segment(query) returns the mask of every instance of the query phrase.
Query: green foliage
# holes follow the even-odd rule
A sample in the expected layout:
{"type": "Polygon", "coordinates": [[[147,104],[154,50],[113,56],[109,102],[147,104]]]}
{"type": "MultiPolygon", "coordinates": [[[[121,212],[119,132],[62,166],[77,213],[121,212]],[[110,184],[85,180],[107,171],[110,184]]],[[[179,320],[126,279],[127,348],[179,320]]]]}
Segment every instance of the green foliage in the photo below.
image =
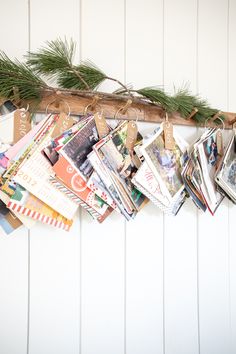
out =
{"type": "MultiPolygon", "coordinates": [[[[59,38],[53,41],[49,41],[37,51],[32,53],[28,53],[26,64],[11,60],[6,54],[0,52],[0,96],[14,99],[14,87],[17,88],[20,99],[40,99],[41,95],[44,90],[53,91],[59,90],[76,91],[93,91],[105,80],[111,80],[116,82],[121,86],[113,94],[114,98],[122,94],[131,97],[133,93],[138,94],[138,98],[144,99],[148,102],[154,103],[160,106],[168,113],[177,112],[184,118],[188,118],[195,107],[198,111],[193,118],[196,122],[202,123],[216,114],[218,110],[211,108],[207,102],[198,96],[192,95],[185,87],[179,90],[173,96],[169,95],[158,87],[145,87],[135,91],[130,85],[126,86],[118,80],[108,76],[92,63],[88,61],[81,63],[77,65],[73,64],[76,47],[74,40],[66,41],[59,38]],[[49,87],[43,80],[41,76],[51,79],[57,80],[58,88],[49,87]]],[[[224,117],[222,114],[217,121],[219,124],[224,117]]],[[[100,94],[105,97],[106,93],[100,94]]]]}
{"type": "Polygon", "coordinates": [[[195,107],[199,111],[194,115],[193,119],[194,119],[200,123],[204,122],[205,120],[214,116],[218,111],[217,109],[214,109],[210,107],[207,101],[202,99],[198,96],[197,95],[195,96],[189,93],[188,90],[184,89],[180,89],[176,94],[174,97],[175,100],[177,105],[177,110],[181,115],[182,117],[187,118],[195,107]]]}
{"type": "Polygon", "coordinates": [[[14,88],[17,89],[20,99],[39,99],[42,91],[46,86],[43,80],[31,70],[28,66],[23,63],[21,63],[17,60],[13,62],[5,53],[1,52],[0,55],[0,96],[8,98],[14,100],[14,88]]]}
{"type": "MultiPolygon", "coordinates": [[[[138,93],[153,102],[157,104],[162,106],[168,113],[177,112],[184,118],[188,118],[195,107],[198,111],[193,117],[193,119],[200,123],[204,122],[208,119],[213,117],[219,110],[211,108],[207,102],[196,95],[196,96],[192,95],[187,89],[181,89],[173,96],[168,95],[162,90],[158,89],[154,87],[148,87],[135,91],[138,93]]],[[[222,115],[219,117],[223,120],[225,116],[222,115]]]]}
{"type": "Polygon", "coordinates": [[[101,71],[93,64],[91,62],[87,61],[76,67],[74,67],[74,70],[61,72],[58,76],[58,85],[61,87],[69,89],[71,88],[79,90],[84,90],[88,89],[93,90],[97,88],[106,78],[105,74],[101,71]],[[83,81],[79,78],[81,77],[85,81],[83,81]],[[78,77],[78,73],[79,75],[80,77],[78,77]]]}
{"type": "Polygon", "coordinates": [[[46,42],[46,46],[33,53],[29,53],[27,63],[31,68],[39,74],[50,76],[52,78],[56,79],[59,86],[68,89],[89,90],[93,90],[106,79],[105,74],[90,62],[85,62],[77,66],[73,65],[73,60],[75,53],[76,45],[71,39],[69,43],[67,40],[63,41],[58,39],[50,42],[46,42]]]}
{"type": "Polygon", "coordinates": [[[172,97],[167,95],[164,91],[159,89],[155,87],[146,87],[135,91],[139,94],[145,97],[152,102],[157,104],[161,106],[169,113],[173,112],[177,110],[177,106],[175,101],[172,97]]]}
{"type": "Polygon", "coordinates": [[[69,43],[67,40],[63,41],[60,38],[53,41],[47,41],[45,47],[41,47],[37,52],[30,52],[27,57],[27,65],[31,67],[33,70],[39,74],[50,75],[50,77],[57,74],[62,71],[70,69],[72,67],[72,63],[75,52],[75,47],[76,49],[75,43],[71,40],[69,43]]]}
{"type": "Polygon", "coordinates": [[[174,95],[173,99],[175,100],[177,108],[177,110],[181,115],[182,117],[187,118],[191,113],[194,107],[196,108],[195,105],[197,99],[194,95],[193,97],[186,89],[183,90],[181,89],[174,95]]]}

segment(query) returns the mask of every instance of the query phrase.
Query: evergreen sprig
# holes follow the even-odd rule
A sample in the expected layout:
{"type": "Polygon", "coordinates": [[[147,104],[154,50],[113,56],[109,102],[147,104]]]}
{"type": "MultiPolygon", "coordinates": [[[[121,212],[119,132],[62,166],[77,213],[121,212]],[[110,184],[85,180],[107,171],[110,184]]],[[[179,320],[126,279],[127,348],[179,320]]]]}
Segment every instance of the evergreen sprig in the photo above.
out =
{"type": "Polygon", "coordinates": [[[92,63],[88,61],[78,65],[73,65],[73,60],[75,55],[76,45],[73,40],[67,41],[68,40],[62,41],[60,38],[56,40],[46,42],[46,47],[43,47],[36,52],[30,52],[28,55],[27,64],[35,71],[39,74],[46,75],[57,80],[58,85],[64,88],[70,89],[87,90],[93,90],[99,86],[106,78],[106,75],[92,63]]]}
{"type": "Polygon", "coordinates": [[[170,96],[165,93],[164,90],[159,89],[155,87],[146,87],[135,91],[144,97],[145,97],[152,102],[157,104],[161,106],[169,113],[173,112],[177,110],[177,106],[175,100],[170,96]]]}
{"type": "Polygon", "coordinates": [[[72,63],[75,52],[75,47],[76,49],[75,43],[71,40],[69,43],[67,40],[63,41],[60,38],[55,40],[45,42],[46,46],[41,47],[37,52],[32,52],[28,53],[27,58],[27,65],[34,69],[34,71],[40,74],[50,75],[51,76],[56,75],[61,71],[70,69],[73,65],[72,63]]]}
{"type": "MultiPolygon", "coordinates": [[[[166,111],[168,113],[178,112],[185,119],[189,117],[193,109],[197,109],[197,113],[193,116],[193,119],[200,123],[204,123],[208,119],[212,118],[218,111],[218,110],[210,107],[206,100],[201,99],[198,95],[194,96],[186,89],[181,89],[173,96],[169,95],[162,90],[158,89],[154,87],[147,87],[142,89],[136,90],[137,93],[145,97],[150,100],[150,101],[162,106],[166,111]]],[[[224,120],[224,115],[220,114],[219,118],[224,120]]]]}
{"type": "MultiPolygon", "coordinates": [[[[171,96],[158,86],[150,87],[145,87],[138,90],[133,89],[130,85],[127,86],[118,80],[108,76],[92,63],[88,60],[77,65],[73,64],[76,47],[74,40],[66,41],[59,38],[53,41],[49,41],[37,51],[32,53],[28,53],[26,63],[22,63],[16,60],[12,61],[4,52],[0,53],[0,96],[15,100],[14,88],[16,88],[20,99],[29,100],[40,99],[42,94],[45,90],[50,91],[64,90],[68,93],[76,94],[80,91],[88,91],[89,93],[96,89],[105,80],[111,80],[119,84],[120,88],[112,94],[100,93],[101,97],[106,97],[118,99],[120,95],[125,95],[129,97],[147,101],[159,105],[168,113],[179,112],[183,118],[188,118],[195,108],[197,111],[193,118],[196,122],[202,123],[216,114],[218,110],[210,107],[208,103],[196,95],[191,94],[186,88],[181,89],[171,96]],[[41,77],[46,77],[50,79],[56,79],[58,86],[57,88],[49,87],[41,77]]],[[[219,120],[224,119],[223,115],[220,115],[219,120]]]]}
{"type": "Polygon", "coordinates": [[[64,88],[70,89],[71,88],[79,90],[93,90],[97,88],[106,78],[105,74],[100,70],[92,63],[88,61],[84,62],[78,66],[74,67],[73,71],[67,71],[61,72],[58,76],[58,85],[64,88]],[[80,79],[83,78],[83,80],[80,79]]]}
{"type": "Polygon", "coordinates": [[[47,87],[46,83],[25,64],[18,61],[19,60],[12,61],[4,52],[0,52],[0,96],[8,98],[14,100],[15,96],[14,90],[16,89],[21,99],[40,99],[41,94],[43,90],[47,87]]]}

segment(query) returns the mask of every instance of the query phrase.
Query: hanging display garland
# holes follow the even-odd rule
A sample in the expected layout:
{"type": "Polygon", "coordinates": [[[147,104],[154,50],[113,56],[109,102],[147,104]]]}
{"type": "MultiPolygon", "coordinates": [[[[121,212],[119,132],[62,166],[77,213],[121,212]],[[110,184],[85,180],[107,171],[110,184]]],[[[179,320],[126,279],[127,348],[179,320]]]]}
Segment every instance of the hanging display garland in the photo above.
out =
{"type": "MultiPolygon", "coordinates": [[[[107,75],[93,64],[87,61],[77,65],[73,63],[76,47],[74,42],[65,40],[58,39],[46,43],[46,46],[33,53],[27,53],[25,64],[16,60],[12,61],[5,53],[1,53],[0,58],[0,96],[14,101],[25,100],[35,103],[41,103],[42,110],[42,101],[49,96],[49,102],[47,98],[43,108],[45,112],[45,105],[52,100],[50,96],[57,93],[61,95],[66,95],[67,99],[80,98],[77,102],[77,106],[82,98],[86,100],[81,103],[85,106],[85,102],[89,102],[94,95],[98,96],[101,107],[114,106],[117,108],[117,104],[122,104],[128,99],[132,99],[132,107],[138,108],[138,111],[146,110],[146,115],[139,112],[137,113],[140,120],[155,121],[154,115],[163,117],[164,113],[168,112],[170,116],[177,117],[178,122],[183,119],[186,125],[191,121],[196,122],[193,124],[204,124],[205,120],[214,117],[218,114],[222,119],[226,118],[226,127],[229,119],[230,123],[235,118],[235,114],[225,114],[216,109],[209,106],[206,100],[202,99],[198,95],[193,95],[186,89],[180,89],[173,95],[169,95],[158,87],[148,87],[137,89],[127,86],[117,79],[107,75]],[[106,80],[115,82],[120,86],[115,92],[111,93],[99,92],[98,87],[106,80]],[[56,88],[46,83],[45,77],[49,82],[51,78],[57,84],[56,88]]],[[[74,111],[72,103],[72,113],[74,111]]],[[[76,109],[77,114],[80,110],[76,109]]]]}
{"type": "Polygon", "coordinates": [[[156,87],[148,87],[137,90],[107,75],[90,62],[84,62],[78,65],[72,64],[75,51],[75,42],[57,39],[36,52],[27,54],[25,63],[13,61],[3,52],[0,56],[0,93],[4,109],[9,109],[0,118],[0,227],[7,235],[23,224],[29,228],[37,220],[69,231],[72,224],[75,213],[79,205],[86,209],[96,221],[102,222],[113,212],[119,213],[130,221],[150,200],[167,214],[176,215],[187,198],[191,197],[198,208],[214,214],[225,196],[236,203],[236,136],[234,128],[226,150],[221,127],[231,127],[235,122],[235,114],[222,112],[209,106],[206,101],[189,93],[186,89],[182,89],[171,95],[156,87]],[[193,125],[201,124],[207,126],[204,132],[190,147],[174,128],[174,123],[193,125]],[[141,136],[137,124],[138,120],[162,122],[157,129],[146,137],[141,136]],[[113,93],[98,92],[98,86],[106,80],[114,81],[121,87],[113,93]],[[46,113],[45,117],[38,124],[29,118],[29,111],[46,113]],[[113,118],[125,120],[112,129],[104,118],[113,118]],[[57,87],[52,87],[47,82],[51,79],[57,82],[57,87]],[[11,105],[9,110],[10,101],[18,107],[11,105]],[[30,110],[23,108],[27,104],[30,110]]]}

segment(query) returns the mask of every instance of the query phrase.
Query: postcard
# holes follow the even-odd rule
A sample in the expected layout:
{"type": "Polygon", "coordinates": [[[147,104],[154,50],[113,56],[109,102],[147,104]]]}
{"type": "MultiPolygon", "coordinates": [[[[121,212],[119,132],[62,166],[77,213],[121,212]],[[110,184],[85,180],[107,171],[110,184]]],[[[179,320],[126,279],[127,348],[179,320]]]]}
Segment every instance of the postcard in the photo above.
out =
{"type": "Polygon", "coordinates": [[[6,207],[5,203],[1,200],[0,201],[0,228],[1,232],[5,235],[8,235],[15,231],[17,229],[22,225],[21,221],[6,207]]]}
{"type": "Polygon", "coordinates": [[[88,187],[86,182],[81,175],[70,163],[64,156],[60,156],[56,164],[52,167],[52,171],[51,176],[55,176],[57,179],[61,180],[64,185],[77,196],[97,212],[101,215],[105,214],[109,207],[107,203],[99,197],[88,187]]]}
{"type": "Polygon", "coordinates": [[[117,205],[121,212],[126,218],[128,220],[134,217],[138,209],[142,208],[147,201],[146,197],[132,184],[131,180],[133,175],[136,173],[137,169],[128,150],[125,145],[127,130],[127,122],[122,122],[114,131],[94,145],[93,150],[94,153],[90,153],[89,158],[94,168],[103,182],[108,192],[117,205]]]}
{"type": "Polygon", "coordinates": [[[235,203],[236,203],[236,135],[234,130],[233,133],[231,137],[224,156],[215,177],[216,182],[221,188],[228,197],[235,203]]]}
{"type": "Polygon", "coordinates": [[[113,198],[112,199],[106,188],[103,182],[99,176],[97,172],[94,171],[87,182],[87,186],[93,191],[109,205],[114,209],[114,210],[119,211],[115,202],[113,198]]]}
{"type": "MultiPolygon", "coordinates": [[[[13,214],[20,220],[23,225],[29,229],[35,225],[36,221],[31,218],[21,214],[15,211],[12,211],[12,215],[13,214]]],[[[2,191],[0,189],[0,198],[3,202],[7,207],[10,200],[10,197],[2,191]]]]}
{"type": "Polygon", "coordinates": [[[93,146],[99,139],[95,121],[93,115],[88,121],[75,135],[60,151],[60,155],[64,156],[83,177],[86,181],[89,178],[93,171],[93,169],[87,157],[92,150],[93,146]]]}
{"type": "Polygon", "coordinates": [[[209,136],[208,136],[202,141],[198,144],[197,151],[197,155],[199,162],[199,169],[201,176],[201,182],[200,187],[204,198],[207,204],[209,210],[213,215],[216,210],[223,199],[223,196],[217,191],[215,183],[215,176],[217,169],[217,163],[218,155],[217,144],[216,140],[218,129],[214,129],[209,136]]]}
{"type": "Polygon", "coordinates": [[[84,118],[65,131],[64,131],[59,135],[50,141],[50,143],[43,151],[45,155],[51,163],[53,165],[58,161],[59,155],[60,150],[70,141],[81,128],[85,125],[89,118],[90,117],[84,117],[84,118]]]}
{"type": "Polygon", "coordinates": [[[24,188],[22,186],[18,185],[13,196],[9,200],[7,207],[14,212],[19,213],[27,217],[34,219],[55,227],[62,228],[68,232],[74,220],[67,219],[53,209],[48,206],[36,197],[30,193],[24,188]]]}
{"type": "Polygon", "coordinates": [[[177,198],[181,194],[184,189],[183,181],[181,175],[181,159],[187,149],[187,144],[174,130],[174,135],[175,145],[173,150],[165,149],[164,138],[163,126],[161,125],[157,132],[145,141],[143,145],[140,149],[145,159],[158,181],[160,185],[161,193],[168,198],[170,202],[173,198],[177,198]]]}
{"type": "Polygon", "coordinates": [[[169,201],[167,197],[164,196],[161,192],[160,185],[158,181],[155,177],[154,174],[150,168],[146,161],[145,160],[133,178],[134,184],[137,183],[145,188],[152,196],[158,200],[163,204],[167,206],[169,205],[169,201]]]}
{"type": "Polygon", "coordinates": [[[73,217],[78,207],[79,206],[62,193],[53,187],[50,182],[50,177],[53,173],[52,166],[42,153],[42,151],[49,143],[51,139],[51,134],[57,122],[57,117],[54,118],[46,128],[46,131],[41,131],[37,137],[38,143],[34,152],[22,162],[13,178],[14,182],[22,186],[39,199],[69,220],[73,219],[73,217]]]}
{"type": "Polygon", "coordinates": [[[132,155],[126,146],[126,142],[128,122],[125,121],[116,129],[109,135],[107,141],[102,145],[98,151],[98,153],[106,166],[107,167],[111,177],[115,183],[115,185],[120,192],[120,196],[124,199],[126,197],[130,209],[139,210],[146,204],[146,197],[142,195],[132,183],[132,177],[137,173],[137,168],[133,161],[132,155]]]}

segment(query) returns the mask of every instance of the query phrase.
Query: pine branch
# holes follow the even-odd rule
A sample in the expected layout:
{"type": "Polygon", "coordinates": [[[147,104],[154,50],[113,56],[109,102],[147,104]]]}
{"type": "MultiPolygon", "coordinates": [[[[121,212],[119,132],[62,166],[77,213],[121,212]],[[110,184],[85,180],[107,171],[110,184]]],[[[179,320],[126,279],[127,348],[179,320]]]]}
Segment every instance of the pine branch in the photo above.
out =
{"type": "Polygon", "coordinates": [[[175,101],[172,97],[167,95],[164,91],[159,89],[155,87],[146,87],[135,91],[139,94],[145,97],[152,102],[153,102],[159,105],[169,113],[176,111],[177,111],[177,106],[175,101]]]}
{"type": "Polygon", "coordinates": [[[58,74],[58,83],[60,87],[66,88],[70,89],[71,88],[79,90],[83,90],[87,89],[92,90],[96,89],[106,78],[105,74],[101,71],[92,63],[88,61],[85,62],[83,62],[80,66],[74,67],[73,71],[65,71],[58,74]],[[79,78],[78,77],[78,72],[83,81],[79,78]],[[86,81],[86,86],[85,84],[86,81]]]}
{"type": "Polygon", "coordinates": [[[78,65],[73,65],[73,59],[75,54],[76,46],[74,40],[67,41],[66,38],[63,42],[60,38],[53,41],[47,41],[46,46],[41,48],[37,52],[28,54],[27,64],[35,70],[39,74],[49,76],[57,80],[59,87],[83,90],[94,90],[105,80],[109,80],[117,82],[125,91],[129,93],[129,89],[121,81],[106,75],[90,61],[85,61],[78,65]]]}
{"type": "Polygon", "coordinates": [[[31,67],[39,74],[43,74],[52,76],[57,75],[58,71],[70,69],[73,65],[72,63],[75,52],[76,45],[72,40],[69,42],[65,39],[63,42],[60,38],[53,41],[47,41],[46,46],[42,47],[36,52],[29,52],[27,56],[27,64],[31,67]]]}
{"type": "Polygon", "coordinates": [[[217,109],[215,109],[211,108],[206,100],[202,100],[199,96],[195,96],[189,93],[189,91],[185,89],[180,89],[176,94],[174,97],[177,106],[177,110],[181,115],[182,117],[187,118],[191,113],[194,108],[196,108],[197,112],[193,118],[197,121],[201,123],[205,121],[207,119],[214,116],[217,112],[217,109]]]}
{"type": "MultiPolygon", "coordinates": [[[[186,88],[180,90],[173,96],[167,94],[159,87],[145,87],[136,91],[129,85],[125,85],[117,79],[108,76],[92,63],[88,61],[83,62],[79,65],[74,65],[73,62],[76,46],[74,42],[65,40],[57,39],[58,40],[46,42],[46,46],[33,53],[28,53],[27,58],[27,64],[22,63],[10,60],[5,53],[0,53],[0,96],[14,99],[14,87],[17,88],[20,98],[25,100],[40,99],[43,93],[50,92],[55,93],[58,89],[67,94],[80,95],[93,95],[93,91],[105,80],[112,80],[119,84],[120,88],[113,93],[96,92],[103,98],[123,100],[130,98],[137,103],[145,101],[150,104],[150,102],[162,107],[167,113],[179,112],[183,118],[188,118],[195,107],[198,110],[193,119],[198,122],[203,123],[206,119],[211,118],[219,111],[210,107],[208,103],[197,96],[192,95],[186,88]],[[58,88],[50,87],[44,82],[40,75],[57,80],[58,88]]],[[[220,115],[218,120],[220,123],[224,116],[220,115]]]]}
{"type": "Polygon", "coordinates": [[[37,52],[33,53],[29,53],[27,63],[31,67],[39,74],[46,75],[57,79],[59,86],[66,88],[71,88],[81,90],[93,90],[106,79],[105,74],[90,62],[85,62],[78,66],[73,65],[73,60],[75,53],[76,45],[71,39],[69,43],[65,38],[64,42],[60,39],[56,39],[58,40],[46,42],[47,47],[43,47],[37,52]]]}
{"type": "Polygon", "coordinates": [[[46,83],[28,67],[25,64],[18,61],[13,62],[4,52],[0,52],[0,96],[8,98],[14,100],[15,97],[14,88],[16,88],[18,92],[20,99],[40,99],[41,94],[43,90],[47,88],[46,83]]]}

